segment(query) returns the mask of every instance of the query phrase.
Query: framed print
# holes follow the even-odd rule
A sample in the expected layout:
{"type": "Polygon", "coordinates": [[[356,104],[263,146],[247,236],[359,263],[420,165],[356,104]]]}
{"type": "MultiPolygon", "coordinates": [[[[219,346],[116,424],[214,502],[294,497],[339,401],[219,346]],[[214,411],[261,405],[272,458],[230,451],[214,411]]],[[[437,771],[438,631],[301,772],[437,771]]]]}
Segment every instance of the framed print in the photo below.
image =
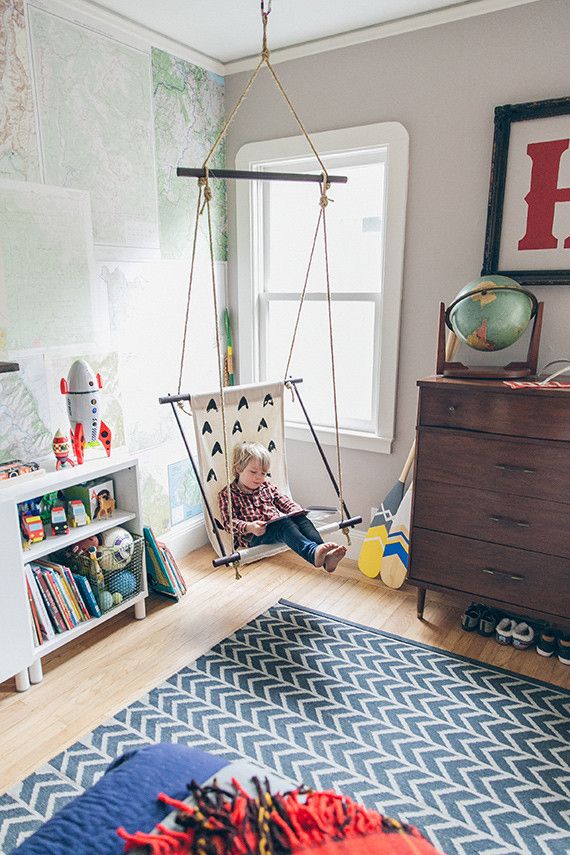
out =
{"type": "Polygon", "coordinates": [[[500,106],[495,109],[495,124],[484,257],[482,275],[497,273],[511,277],[525,286],[570,284],[570,96],[546,101],[500,106]]]}

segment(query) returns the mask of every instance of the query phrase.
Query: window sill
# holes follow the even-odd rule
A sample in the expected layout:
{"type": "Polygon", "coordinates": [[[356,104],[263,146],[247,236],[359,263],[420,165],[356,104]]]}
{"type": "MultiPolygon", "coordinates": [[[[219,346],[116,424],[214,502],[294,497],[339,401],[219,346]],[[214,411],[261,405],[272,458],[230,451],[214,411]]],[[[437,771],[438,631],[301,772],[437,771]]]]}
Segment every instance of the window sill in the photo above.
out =
{"type": "MultiPolygon", "coordinates": [[[[340,430],[339,432],[341,447],[386,454],[391,454],[393,439],[356,431],[340,430]]],[[[286,423],[285,433],[287,439],[315,442],[308,426],[286,423]]],[[[315,427],[315,432],[322,445],[336,446],[336,435],[333,428],[315,427]]]]}

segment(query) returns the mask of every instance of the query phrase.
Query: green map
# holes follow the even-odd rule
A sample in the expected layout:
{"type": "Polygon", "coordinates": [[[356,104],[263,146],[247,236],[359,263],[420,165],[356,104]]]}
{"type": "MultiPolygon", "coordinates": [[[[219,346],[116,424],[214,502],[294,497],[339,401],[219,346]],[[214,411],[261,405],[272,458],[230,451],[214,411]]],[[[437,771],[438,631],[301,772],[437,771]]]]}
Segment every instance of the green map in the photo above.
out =
{"type": "MultiPolygon", "coordinates": [[[[160,50],[152,48],[152,63],[159,212],[160,236],[162,258],[177,259],[189,254],[197,199],[197,179],[178,178],[175,171],[178,166],[201,167],[223,124],[225,116],[223,78],[160,50]]],[[[227,261],[226,182],[212,180],[211,185],[214,194],[212,208],[214,253],[216,261],[227,261]]],[[[215,153],[210,165],[222,167],[226,158],[223,142],[215,153]]],[[[205,213],[201,219],[202,239],[206,233],[207,223],[205,213]]]]}
{"type": "Polygon", "coordinates": [[[152,137],[149,57],[146,53],[30,6],[30,18],[36,78],[41,81],[37,94],[45,174],[48,183],[88,190],[91,196],[94,242],[119,251],[123,248],[137,251],[137,257],[152,250],[158,257],[157,202],[152,137]]]}

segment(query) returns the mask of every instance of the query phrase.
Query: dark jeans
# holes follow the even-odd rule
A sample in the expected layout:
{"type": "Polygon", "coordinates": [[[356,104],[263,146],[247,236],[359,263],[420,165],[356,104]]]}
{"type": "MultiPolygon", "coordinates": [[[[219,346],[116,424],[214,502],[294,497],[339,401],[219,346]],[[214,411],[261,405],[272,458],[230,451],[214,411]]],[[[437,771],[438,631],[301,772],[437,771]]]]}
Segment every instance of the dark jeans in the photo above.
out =
{"type": "Polygon", "coordinates": [[[253,536],[249,543],[250,547],[266,544],[284,543],[304,559],[314,565],[317,545],[323,543],[321,536],[311,521],[304,514],[300,516],[277,521],[268,525],[265,534],[258,536],[253,536]]]}

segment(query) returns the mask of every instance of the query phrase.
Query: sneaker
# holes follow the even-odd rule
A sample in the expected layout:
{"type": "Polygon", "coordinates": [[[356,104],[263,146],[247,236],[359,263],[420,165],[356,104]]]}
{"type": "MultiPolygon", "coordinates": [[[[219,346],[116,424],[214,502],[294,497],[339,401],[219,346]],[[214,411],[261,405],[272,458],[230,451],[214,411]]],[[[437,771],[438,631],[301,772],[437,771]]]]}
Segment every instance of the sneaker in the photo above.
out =
{"type": "Polygon", "coordinates": [[[472,632],[478,629],[482,607],[476,604],[472,603],[464,612],[461,619],[461,625],[463,630],[467,632],[472,632]]]}
{"type": "Polygon", "coordinates": [[[559,661],[566,665],[570,665],[570,634],[566,634],[561,636],[558,640],[558,657],[559,661]]]}
{"type": "MultiPolygon", "coordinates": [[[[518,649],[526,649],[530,647],[534,639],[534,630],[530,625],[525,622],[517,623],[512,634],[513,642],[513,646],[518,649]]],[[[569,641],[568,651],[569,657],[569,665],[570,663],[570,639],[569,641]]]]}
{"type": "Polygon", "coordinates": [[[557,633],[551,628],[548,627],[540,632],[536,646],[536,650],[539,655],[545,657],[551,657],[555,652],[557,645],[557,633]]]}
{"type": "Polygon", "coordinates": [[[478,632],[481,636],[489,637],[494,634],[497,626],[498,617],[496,613],[491,610],[487,609],[480,616],[478,632]]]}
{"type": "Polygon", "coordinates": [[[499,644],[506,645],[512,644],[513,640],[513,632],[516,626],[516,621],[511,618],[505,617],[501,619],[496,628],[496,639],[499,644]]]}

